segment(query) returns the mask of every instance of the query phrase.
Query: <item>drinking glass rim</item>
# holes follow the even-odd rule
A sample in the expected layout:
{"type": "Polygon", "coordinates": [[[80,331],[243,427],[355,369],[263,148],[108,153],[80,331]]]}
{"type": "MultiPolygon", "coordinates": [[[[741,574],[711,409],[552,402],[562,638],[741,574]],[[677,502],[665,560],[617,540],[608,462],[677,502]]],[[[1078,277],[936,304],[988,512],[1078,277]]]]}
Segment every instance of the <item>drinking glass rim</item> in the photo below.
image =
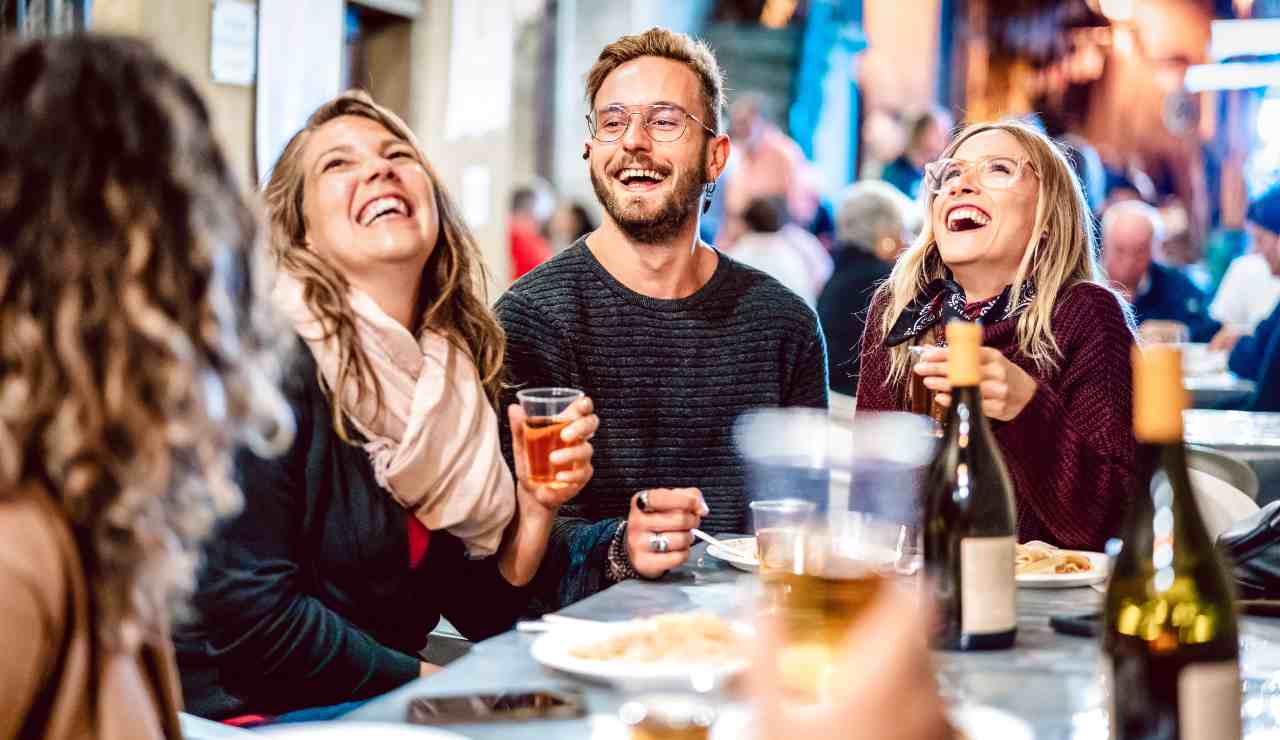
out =
{"type": "Polygon", "coordinates": [[[763,499],[749,502],[749,508],[755,511],[768,511],[772,513],[786,513],[803,511],[808,512],[816,512],[816,506],[814,502],[796,498],[782,498],[778,499],[763,499]]]}
{"type": "Polygon", "coordinates": [[[542,402],[555,401],[567,401],[571,403],[586,395],[582,390],[565,387],[542,387],[517,391],[516,396],[518,401],[542,402]]]}

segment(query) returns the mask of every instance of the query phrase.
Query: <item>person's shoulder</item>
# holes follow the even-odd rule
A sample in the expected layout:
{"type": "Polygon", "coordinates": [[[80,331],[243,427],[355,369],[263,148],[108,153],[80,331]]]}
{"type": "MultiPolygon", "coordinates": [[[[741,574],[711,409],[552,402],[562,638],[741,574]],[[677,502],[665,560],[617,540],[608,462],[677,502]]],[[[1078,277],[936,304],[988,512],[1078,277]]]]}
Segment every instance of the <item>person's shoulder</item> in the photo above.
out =
{"type": "Polygon", "coordinates": [[[25,582],[36,592],[48,598],[51,604],[60,601],[60,590],[66,582],[64,572],[70,566],[69,559],[74,551],[74,543],[70,527],[48,494],[31,487],[0,494],[0,567],[6,583],[25,582]]]}
{"type": "Polygon", "coordinates": [[[808,323],[815,321],[815,313],[803,299],[777,279],[760,270],[721,252],[719,257],[726,262],[734,292],[740,297],[741,304],[754,320],[765,321],[777,318],[787,318],[808,323]]]}
{"type": "Polygon", "coordinates": [[[1201,294],[1201,290],[1190,277],[1181,270],[1177,268],[1152,262],[1152,270],[1166,281],[1167,285],[1171,287],[1179,294],[1184,294],[1188,293],[1201,294]]]}
{"type": "Polygon", "coordinates": [[[1131,333],[1131,322],[1122,299],[1113,289],[1092,281],[1083,280],[1066,287],[1055,304],[1053,314],[1054,324],[1058,327],[1073,329],[1090,326],[1094,329],[1120,330],[1131,333]]]}

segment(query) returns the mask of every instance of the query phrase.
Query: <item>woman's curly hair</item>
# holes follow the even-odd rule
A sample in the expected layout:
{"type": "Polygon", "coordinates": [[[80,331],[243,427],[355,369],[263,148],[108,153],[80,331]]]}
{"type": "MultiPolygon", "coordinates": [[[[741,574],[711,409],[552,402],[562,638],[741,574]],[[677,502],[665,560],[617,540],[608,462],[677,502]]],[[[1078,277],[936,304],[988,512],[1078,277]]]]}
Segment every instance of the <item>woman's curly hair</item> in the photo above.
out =
{"type": "Polygon", "coordinates": [[[292,438],[293,420],[270,378],[280,371],[280,333],[260,308],[262,270],[253,270],[257,222],[210,131],[209,114],[192,85],[141,42],[111,37],[75,36],[0,46],[0,366],[0,499],[34,487],[54,499],[73,529],[104,636],[127,640],[166,629],[170,613],[192,589],[200,543],[217,518],[237,510],[240,495],[232,475],[232,447],[241,441],[263,455],[277,451],[292,438]]]}
{"type": "MultiPolygon", "coordinates": [[[[336,386],[342,388],[354,381],[358,393],[353,403],[359,406],[366,393],[372,393],[377,407],[381,407],[381,389],[374,378],[369,362],[357,338],[354,314],[349,301],[349,283],[339,270],[306,245],[307,229],[303,211],[305,164],[302,160],[305,146],[313,132],[338,117],[355,116],[372,120],[411,146],[431,180],[440,227],[437,242],[422,271],[421,301],[417,309],[415,335],[427,329],[439,332],[473,359],[490,403],[497,409],[503,385],[504,332],[488,304],[485,294],[487,275],[483,259],[474,238],[410,128],[396,114],[374,102],[366,92],[353,90],[342,94],[319,107],[286,145],[272,169],[263,193],[270,227],[270,246],[279,268],[298,278],[304,286],[304,298],[313,313],[336,335],[339,356],[336,386]]],[[[332,424],[339,436],[348,441],[345,406],[334,401],[332,424]]],[[[318,380],[332,401],[334,394],[321,375],[318,380]]]]}

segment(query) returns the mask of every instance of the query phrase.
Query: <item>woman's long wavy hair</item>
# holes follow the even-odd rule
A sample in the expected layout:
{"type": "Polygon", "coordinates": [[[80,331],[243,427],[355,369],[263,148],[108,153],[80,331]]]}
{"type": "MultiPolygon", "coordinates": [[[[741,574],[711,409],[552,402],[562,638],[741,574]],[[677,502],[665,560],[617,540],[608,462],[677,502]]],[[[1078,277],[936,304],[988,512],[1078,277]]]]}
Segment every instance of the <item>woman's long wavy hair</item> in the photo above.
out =
{"type": "MultiPolygon", "coordinates": [[[[423,268],[415,335],[429,329],[441,333],[474,360],[490,402],[496,407],[502,386],[502,362],[506,335],[489,308],[485,297],[486,274],[483,259],[473,236],[409,127],[394,113],[375,103],[367,93],[351,90],[322,105],[288,143],[273,168],[264,191],[271,231],[271,247],[279,266],[303,282],[305,303],[331,334],[336,336],[339,357],[336,386],[344,388],[354,381],[357,392],[351,402],[358,406],[370,391],[381,408],[381,389],[373,377],[369,361],[356,337],[356,326],[349,299],[350,284],[337,268],[306,245],[307,226],[303,211],[305,171],[302,154],[313,131],[342,116],[355,116],[371,119],[411,146],[431,179],[440,227],[435,247],[423,268]]],[[[334,428],[343,439],[348,439],[347,414],[321,375],[318,379],[332,403],[334,428]]]]}
{"type": "Polygon", "coordinates": [[[141,42],[110,37],[74,36],[49,41],[7,42],[0,52],[0,341],[0,499],[40,491],[54,501],[75,534],[103,638],[127,645],[144,636],[166,635],[169,620],[193,587],[200,543],[218,517],[237,510],[240,499],[232,474],[232,447],[241,442],[266,455],[290,442],[294,422],[269,377],[279,371],[278,332],[258,308],[253,257],[257,223],[211,134],[209,114],[192,86],[141,42]]]}
{"type": "MultiPolygon", "coordinates": [[[[1061,351],[1051,329],[1052,310],[1063,291],[1079,282],[1091,282],[1107,288],[1097,261],[1095,228],[1084,195],[1063,149],[1051,138],[1020,121],[1008,120],[970,125],[956,136],[941,156],[950,158],[967,139],[987,131],[1002,131],[1014,137],[1025,150],[1040,183],[1033,232],[1012,282],[1011,295],[1018,296],[1027,282],[1034,284],[1036,292],[1031,305],[1019,316],[1016,330],[1020,350],[1043,370],[1056,369],[1061,351]]],[[[932,280],[943,277],[945,269],[933,230],[932,209],[936,195],[930,192],[925,204],[924,228],[914,244],[897,261],[888,280],[877,290],[888,302],[879,327],[881,339],[887,336],[899,314],[932,280]]],[[[892,348],[888,383],[899,384],[906,376],[910,362],[909,347],[905,344],[892,348]]]]}

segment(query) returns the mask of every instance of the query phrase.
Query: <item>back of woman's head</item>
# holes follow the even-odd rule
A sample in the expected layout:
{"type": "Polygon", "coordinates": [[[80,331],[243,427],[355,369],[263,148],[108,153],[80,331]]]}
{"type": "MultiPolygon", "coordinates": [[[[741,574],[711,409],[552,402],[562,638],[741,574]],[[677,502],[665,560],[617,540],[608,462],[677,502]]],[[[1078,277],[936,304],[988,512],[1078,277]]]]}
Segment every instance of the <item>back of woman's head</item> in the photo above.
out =
{"type": "Polygon", "coordinates": [[[104,629],[117,636],[162,628],[171,598],[191,588],[199,542],[215,518],[238,507],[238,492],[229,473],[234,433],[264,454],[287,442],[292,425],[282,401],[259,371],[275,366],[270,323],[257,309],[252,251],[257,226],[210,131],[208,113],[191,85],[140,42],[116,38],[75,36],[7,45],[0,49],[0,267],[0,497],[22,489],[43,489],[57,502],[74,530],[104,629]]]}
{"type": "MultiPolygon", "coordinates": [[[[304,216],[306,144],[315,131],[336,119],[349,116],[372,120],[412,147],[431,181],[440,226],[437,241],[422,271],[421,304],[415,320],[417,331],[428,329],[441,333],[472,356],[490,401],[496,405],[502,385],[501,371],[505,337],[484,296],[486,277],[483,259],[473,236],[411,130],[395,113],[375,103],[367,93],[351,90],[320,106],[286,145],[263,188],[270,229],[270,248],[280,267],[304,283],[304,297],[311,310],[336,337],[339,355],[336,385],[346,387],[349,380],[356,380],[359,393],[372,392],[380,402],[380,392],[356,335],[355,322],[348,298],[349,282],[336,266],[306,245],[308,225],[304,216]]],[[[346,417],[341,404],[332,403],[333,423],[338,433],[346,439],[346,417]]]]}

